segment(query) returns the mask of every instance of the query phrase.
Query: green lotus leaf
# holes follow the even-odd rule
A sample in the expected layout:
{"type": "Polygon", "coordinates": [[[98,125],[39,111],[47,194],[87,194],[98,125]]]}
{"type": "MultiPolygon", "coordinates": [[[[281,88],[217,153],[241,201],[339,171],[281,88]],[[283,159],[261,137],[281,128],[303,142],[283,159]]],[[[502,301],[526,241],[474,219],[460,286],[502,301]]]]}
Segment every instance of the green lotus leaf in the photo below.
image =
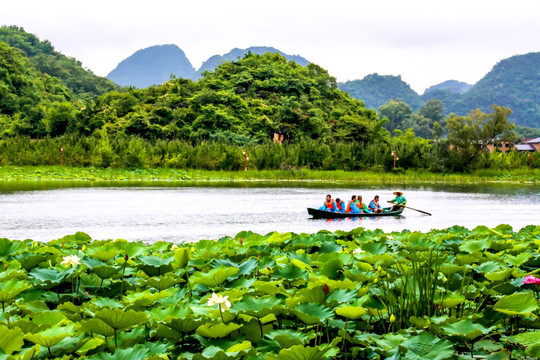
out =
{"type": "Polygon", "coordinates": [[[11,241],[5,238],[0,238],[0,257],[7,257],[14,254],[20,249],[22,248],[23,243],[20,241],[11,241]]]}
{"type": "Polygon", "coordinates": [[[539,308],[536,300],[531,294],[527,293],[516,293],[509,295],[505,296],[498,300],[492,308],[497,311],[511,316],[520,315],[528,315],[539,308]]]}
{"type": "Polygon", "coordinates": [[[201,324],[203,320],[199,320],[191,318],[178,318],[174,319],[168,319],[162,324],[181,333],[186,334],[190,333],[198,328],[201,324]]]}
{"type": "Polygon", "coordinates": [[[158,290],[159,291],[165,290],[179,283],[180,280],[176,278],[171,275],[167,274],[167,275],[157,277],[153,277],[149,278],[146,282],[146,285],[154,288],[158,290]]]}
{"type": "Polygon", "coordinates": [[[106,307],[111,308],[120,308],[124,306],[120,303],[110,298],[99,297],[92,300],[92,304],[100,308],[106,307]]]}
{"type": "Polygon", "coordinates": [[[324,241],[320,243],[319,249],[319,253],[323,254],[324,253],[329,253],[334,254],[339,252],[343,250],[342,246],[336,243],[335,242],[335,241],[330,240],[328,241],[324,241]]]}
{"type": "Polygon", "coordinates": [[[282,349],[277,356],[270,354],[265,359],[274,360],[319,360],[326,359],[332,357],[336,355],[338,351],[336,348],[325,345],[317,346],[313,347],[300,345],[295,345],[290,348],[286,349],[282,349]]]}
{"type": "Polygon", "coordinates": [[[26,334],[26,339],[34,343],[38,344],[47,348],[50,348],[59,343],[65,338],[74,334],[74,323],[66,326],[55,326],[48,329],[40,332],[36,334],[26,334]]]}
{"type": "Polygon", "coordinates": [[[17,321],[12,322],[10,326],[12,327],[10,328],[19,328],[24,334],[29,333],[37,333],[41,330],[45,330],[48,326],[40,326],[36,324],[28,318],[24,318],[17,321]]]}
{"type": "Polygon", "coordinates": [[[452,336],[457,336],[469,340],[473,340],[478,337],[488,333],[491,329],[486,328],[480,324],[474,324],[470,318],[467,318],[451,324],[443,324],[442,327],[446,333],[452,336]]]}
{"type": "Polygon", "coordinates": [[[125,349],[118,349],[112,354],[106,353],[104,352],[95,354],[87,359],[92,360],[142,360],[147,359],[150,354],[149,350],[143,346],[138,346],[132,347],[125,349]]]}
{"type": "Polygon", "coordinates": [[[456,293],[446,293],[442,299],[437,299],[433,302],[446,308],[451,308],[463,303],[467,300],[465,298],[463,295],[456,293]]]}
{"type": "Polygon", "coordinates": [[[3,304],[9,302],[19,295],[22,292],[32,287],[27,281],[20,280],[13,278],[6,281],[0,282],[0,302],[3,304]]]}
{"type": "Polygon", "coordinates": [[[38,313],[46,311],[48,312],[49,308],[45,302],[39,300],[36,300],[32,301],[26,301],[23,303],[19,304],[19,308],[27,313],[38,313]]]}
{"type": "Polygon", "coordinates": [[[338,280],[341,275],[342,275],[344,263],[339,259],[334,259],[327,261],[320,269],[319,274],[327,277],[330,279],[334,280],[338,280]]]}
{"type": "Polygon", "coordinates": [[[309,341],[309,337],[305,334],[299,331],[295,331],[291,329],[284,329],[280,330],[276,330],[266,334],[266,337],[273,340],[277,342],[281,348],[289,348],[295,345],[303,345],[309,341]]]}
{"type": "Polygon", "coordinates": [[[234,331],[239,329],[242,326],[234,323],[229,323],[227,324],[220,323],[216,324],[203,324],[197,328],[196,333],[204,337],[209,338],[223,338],[227,336],[234,331]]]}
{"type": "Polygon", "coordinates": [[[164,266],[168,266],[174,259],[174,257],[172,257],[165,259],[155,256],[149,255],[151,256],[143,256],[139,257],[139,261],[145,265],[158,268],[164,266]]]}
{"type": "Polygon", "coordinates": [[[427,332],[424,332],[418,335],[409,337],[408,339],[401,343],[400,347],[408,350],[403,358],[406,359],[425,360],[423,359],[438,360],[445,360],[450,358],[454,353],[454,349],[452,343],[447,340],[443,340],[438,338],[432,334],[427,332]]]}
{"type": "Polygon", "coordinates": [[[0,349],[6,354],[10,355],[14,352],[19,352],[24,344],[24,337],[22,331],[18,328],[10,329],[3,325],[0,325],[0,349]]]}
{"type": "Polygon", "coordinates": [[[119,273],[120,268],[115,267],[110,265],[103,265],[99,266],[96,266],[91,269],[92,272],[96,274],[99,278],[104,279],[108,279],[119,273]]]}
{"type": "Polygon", "coordinates": [[[486,278],[491,281],[501,281],[505,280],[512,274],[513,270],[513,269],[509,268],[511,269],[506,269],[492,272],[484,274],[485,278],[486,278]]]}
{"type": "Polygon", "coordinates": [[[211,287],[216,287],[221,284],[231,276],[236,274],[239,270],[238,268],[228,267],[219,267],[221,268],[211,269],[207,273],[197,272],[190,277],[190,282],[197,284],[197,283],[211,287]]]}
{"type": "Polygon", "coordinates": [[[526,347],[525,354],[534,357],[540,357],[540,332],[526,332],[518,334],[513,336],[514,340],[520,344],[526,347]]]}
{"type": "Polygon", "coordinates": [[[369,242],[370,243],[365,243],[360,246],[360,248],[366,252],[367,252],[374,255],[381,255],[386,253],[387,251],[387,246],[381,243],[369,242]]]}
{"type": "Polygon", "coordinates": [[[428,328],[430,326],[431,322],[427,317],[421,318],[423,317],[417,317],[411,316],[409,319],[410,323],[415,327],[418,329],[428,328]]]}
{"type": "Polygon", "coordinates": [[[119,251],[115,249],[103,248],[104,249],[97,248],[95,248],[91,250],[87,250],[88,253],[92,256],[104,262],[106,262],[112,259],[118,255],[119,255],[119,251]]]}
{"type": "Polygon", "coordinates": [[[356,300],[358,293],[357,291],[353,290],[350,291],[345,289],[337,289],[330,294],[326,300],[329,303],[334,302],[334,301],[338,303],[347,303],[356,300]]]}
{"type": "Polygon", "coordinates": [[[121,309],[104,309],[96,312],[95,315],[96,319],[100,319],[115,330],[119,331],[127,329],[133,326],[147,321],[147,317],[145,313],[140,312],[136,312],[132,310],[125,311],[121,309]]]}
{"type": "Polygon", "coordinates": [[[308,274],[307,272],[302,270],[298,267],[291,263],[285,267],[284,268],[280,268],[273,273],[274,277],[280,278],[291,281],[296,280],[300,278],[305,278],[309,275],[308,274]]]}
{"type": "MultiPolygon", "coordinates": [[[[506,360],[510,359],[509,354],[510,353],[506,350],[500,350],[496,352],[492,352],[486,359],[487,360],[506,360]]],[[[539,357],[540,355],[540,351],[536,353],[535,357],[539,357]]],[[[527,349],[525,352],[527,353],[527,349]]]]}
{"type": "Polygon", "coordinates": [[[251,258],[247,260],[240,264],[238,274],[241,275],[246,275],[250,274],[254,271],[256,270],[259,265],[259,264],[258,260],[254,258],[251,258]]]}
{"type": "Polygon", "coordinates": [[[60,272],[56,269],[52,268],[50,269],[40,268],[36,268],[29,272],[29,277],[33,279],[34,284],[38,286],[47,288],[52,286],[59,285],[67,276],[72,273],[68,270],[69,271],[60,272]]]}
{"type": "Polygon", "coordinates": [[[93,257],[86,256],[81,260],[81,264],[82,263],[88,267],[89,269],[93,269],[95,267],[106,265],[104,262],[98,259],[93,258],[93,257]]]}
{"type": "Polygon", "coordinates": [[[304,303],[297,306],[292,310],[295,315],[303,322],[307,325],[311,325],[318,324],[322,323],[334,315],[333,311],[323,305],[311,303],[304,303]]]}
{"type": "Polygon", "coordinates": [[[131,259],[136,257],[147,252],[147,247],[142,244],[125,240],[120,239],[114,242],[115,247],[120,250],[120,252],[123,256],[128,255],[128,258],[131,259]]]}
{"type": "Polygon", "coordinates": [[[346,306],[335,309],[337,315],[342,316],[350,320],[356,320],[360,318],[364,315],[367,314],[367,310],[361,307],[351,306],[346,306]]]}
{"type": "Polygon", "coordinates": [[[290,258],[290,263],[297,267],[303,271],[305,271],[312,272],[313,270],[311,266],[304,262],[298,259],[294,258],[292,258],[291,260],[290,258]]]}
{"type": "Polygon", "coordinates": [[[394,349],[397,349],[400,343],[401,344],[407,338],[402,335],[403,334],[385,334],[380,337],[381,338],[375,339],[376,344],[382,349],[386,351],[394,349]]]}
{"type": "Polygon", "coordinates": [[[286,241],[291,239],[291,233],[281,233],[274,232],[266,239],[265,240],[266,243],[272,243],[281,244],[286,241]]]}
{"type": "Polygon", "coordinates": [[[487,261],[476,267],[475,270],[480,273],[488,273],[500,270],[501,268],[501,264],[497,262],[491,261],[487,261]]]}
{"type": "Polygon", "coordinates": [[[531,257],[531,254],[530,254],[526,252],[523,252],[519,254],[515,256],[514,256],[510,254],[506,254],[503,259],[507,262],[506,263],[517,267],[522,265],[528,261],[531,257]]]}
{"type": "Polygon", "coordinates": [[[253,317],[260,319],[272,313],[275,313],[274,309],[277,307],[283,307],[283,302],[279,299],[274,297],[258,298],[254,298],[248,297],[239,302],[235,302],[231,308],[231,311],[236,312],[242,314],[246,314],[253,317]]]}
{"type": "Polygon", "coordinates": [[[56,325],[64,320],[68,319],[67,318],[64,314],[58,311],[51,311],[47,311],[41,312],[35,315],[32,320],[35,324],[40,325],[56,325]]]}
{"type": "Polygon", "coordinates": [[[109,337],[114,335],[114,329],[110,326],[100,319],[92,319],[85,321],[81,324],[83,324],[83,329],[90,332],[95,333],[102,335],[106,337],[109,337]]]}
{"type": "Polygon", "coordinates": [[[19,262],[27,272],[34,268],[35,267],[39,264],[47,260],[49,258],[45,255],[39,254],[30,254],[28,255],[24,254],[16,257],[19,262]]]}
{"type": "Polygon", "coordinates": [[[38,247],[37,250],[34,251],[36,255],[37,254],[52,254],[56,257],[60,257],[63,255],[61,250],[51,246],[41,246],[43,247],[38,247]]]}
{"type": "Polygon", "coordinates": [[[97,338],[93,337],[95,338],[91,338],[85,342],[82,346],[77,349],[76,352],[79,356],[84,355],[88,352],[97,348],[101,346],[104,342],[105,341],[101,338],[97,338]]]}
{"type": "Polygon", "coordinates": [[[473,253],[478,251],[482,251],[491,247],[491,240],[488,238],[482,238],[484,239],[474,240],[467,240],[462,244],[458,247],[461,251],[469,253],[473,253]]]}
{"type": "Polygon", "coordinates": [[[175,250],[174,254],[174,258],[173,267],[176,269],[182,269],[186,267],[188,265],[191,254],[189,248],[179,248],[175,250]]]}
{"type": "Polygon", "coordinates": [[[153,293],[148,290],[141,292],[135,292],[129,295],[123,297],[123,301],[128,304],[130,308],[137,308],[146,307],[152,305],[157,301],[166,297],[170,296],[170,293],[166,291],[162,291],[158,293],[153,293]]]}
{"type": "Polygon", "coordinates": [[[173,329],[162,324],[159,324],[156,329],[155,331],[155,335],[162,338],[174,340],[173,341],[183,340],[183,334],[173,329]]]}
{"type": "Polygon", "coordinates": [[[164,321],[170,318],[184,318],[191,315],[191,310],[186,307],[182,307],[177,304],[163,308],[157,307],[151,310],[150,313],[151,318],[160,321],[164,321]]]}
{"type": "Polygon", "coordinates": [[[209,359],[216,360],[232,360],[236,359],[245,358],[248,356],[257,354],[255,349],[254,349],[249,341],[244,341],[244,342],[233,345],[225,351],[220,347],[214,346],[212,345],[205,348],[202,352],[194,355],[192,359],[195,360],[205,360],[209,359]]]}

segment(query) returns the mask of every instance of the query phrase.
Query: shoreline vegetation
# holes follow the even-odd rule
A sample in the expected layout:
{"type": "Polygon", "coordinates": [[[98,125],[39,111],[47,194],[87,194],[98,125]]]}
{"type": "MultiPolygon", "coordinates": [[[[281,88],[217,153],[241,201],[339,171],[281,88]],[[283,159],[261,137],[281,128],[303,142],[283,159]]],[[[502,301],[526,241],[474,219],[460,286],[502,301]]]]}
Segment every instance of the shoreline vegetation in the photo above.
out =
{"type": "Polygon", "coordinates": [[[208,170],[160,168],[134,169],[106,168],[57,166],[0,166],[0,182],[20,181],[62,181],[83,182],[102,181],[118,183],[142,182],[195,183],[228,183],[261,182],[283,183],[294,182],[340,184],[379,184],[390,185],[427,184],[486,184],[490,183],[513,184],[540,184],[540,169],[497,170],[487,169],[474,171],[468,174],[458,173],[433,173],[425,171],[396,169],[389,172],[379,171],[344,171],[340,170],[322,171],[305,169],[287,170],[212,171],[208,170]]]}

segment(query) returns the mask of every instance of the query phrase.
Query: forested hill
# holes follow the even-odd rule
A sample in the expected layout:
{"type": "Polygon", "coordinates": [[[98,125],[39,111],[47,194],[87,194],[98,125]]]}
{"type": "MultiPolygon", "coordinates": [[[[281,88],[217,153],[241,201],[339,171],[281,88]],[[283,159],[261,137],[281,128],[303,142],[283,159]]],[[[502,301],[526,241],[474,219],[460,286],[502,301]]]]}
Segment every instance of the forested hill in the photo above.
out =
{"type": "Polygon", "coordinates": [[[83,68],[81,62],[73,58],[64,55],[56,51],[50,42],[46,40],[41,41],[35,35],[25,32],[24,29],[16,26],[2,26],[0,29],[0,40],[15,48],[20,49],[26,56],[37,70],[43,73],[60,79],[65,86],[77,97],[84,98],[102,94],[118,88],[118,86],[106,78],[97,76],[90,71],[83,68]]]}
{"type": "Polygon", "coordinates": [[[262,55],[268,52],[273,53],[277,53],[284,57],[289,61],[293,61],[302,66],[308,66],[309,61],[298,55],[292,55],[286,54],[279,50],[271,47],[258,46],[260,47],[251,47],[244,49],[235,48],[223,55],[215,55],[206,60],[197,71],[193,78],[195,80],[199,79],[204,71],[213,71],[218,66],[226,61],[235,61],[244,57],[248,53],[262,55]]]}
{"type": "Polygon", "coordinates": [[[365,102],[367,107],[376,109],[391,99],[401,99],[415,111],[429,100],[437,99],[442,101],[445,114],[454,113],[458,115],[466,115],[470,111],[478,108],[485,112],[490,111],[492,105],[504,106],[512,109],[513,113],[509,119],[519,125],[540,128],[540,70],[540,53],[531,53],[523,55],[517,55],[501,61],[477,83],[467,90],[468,84],[452,81],[445,82],[430,88],[421,96],[414,91],[398,76],[381,76],[373,73],[360,80],[349,81],[339,84],[340,89],[348,92],[354,97],[365,102]]]}
{"type": "Polygon", "coordinates": [[[401,78],[401,76],[370,74],[360,80],[347,81],[338,85],[340,89],[347,92],[357,99],[364,101],[366,107],[370,108],[377,109],[391,99],[400,99],[404,101],[415,111],[424,103],[420,96],[405,82],[401,78]]]}
{"type": "Polygon", "coordinates": [[[153,85],[158,85],[170,79],[171,75],[178,77],[190,79],[195,75],[195,69],[187,58],[183,50],[175,45],[158,45],[147,48],[138,51],[118,64],[116,68],[107,75],[107,78],[122,86],[133,86],[139,88],[144,88],[153,85]]]}
{"type": "Polygon", "coordinates": [[[53,103],[63,103],[70,98],[69,90],[56,78],[42,73],[35,68],[27,57],[18,49],[12,47],[0,40],[0,137],[16,135],[22,135],[34,137],[39,137],[54,132],[54,125],[49,122],[47,109],[54,107],[53,103]]]}
{"type": "Polygon", "coordinates": [[[449,111],[461,114],[472,108],[479,108],[484,111],[494,104],[511,108],[513,112],[511,119],[518,125],[540,128],[540,52],[517,55],[503,60],[494,66],[492,70],[479,81],[457,101],[453,103],[445,104],[449,111]]]}
{"type": "Polygon", "coordinates": [[[197,141],[206,139],[227,141],[244,144],[264,141],[278,130],[290,136],[291,141],[297,142],[305,138],[334,138],[340,140],[351,140],[368,143],[385,138],[388,134],[382,127],[374,110],[366,109],[360,101],[354,99],[337,88],[336,80],[325,70],[314,64],[303,67],[277,54],[268,53],[261,55],[250,53],[240,60],[225,63],[217,67],[214,72],[208,72],[197,82],[185,79],[173,79],[159,86],[145,89],[131,89],[126,93],[113,92],[102,96],[87,105],[78,116],[78,131],[89,134],[105,129],[110,134],[137,135],[148,138],[175,138],[197,141]]]}

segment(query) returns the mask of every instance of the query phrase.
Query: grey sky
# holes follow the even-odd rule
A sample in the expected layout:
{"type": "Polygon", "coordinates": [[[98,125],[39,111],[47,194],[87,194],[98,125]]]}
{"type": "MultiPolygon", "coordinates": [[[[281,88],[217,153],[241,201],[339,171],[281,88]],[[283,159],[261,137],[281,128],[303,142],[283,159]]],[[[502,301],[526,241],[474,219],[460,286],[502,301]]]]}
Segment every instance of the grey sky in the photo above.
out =
{"type": "Polygon", "coordinates": [[[385,75],[398,75],[420,94],[429,86],[451,79],[474,83],[487,73],[497,62],[512,55],[540,51],[540,0],[517,0],[512,2],[497,0],[484,1],[466,0],[361,1],[277,0],[272,1],[240,0],[213,0],[187,1],[157,0],[152,1],[98,0],[89,1],[63,0],[4,0],[0,9],[0,25],[19,25],[42,39],[49,39],[58,51],[82,61],[83,65],[99,75],[105,76],[122,60],[141,48],[161,44],[177,44],[197,69],[205,59],[215,54],[223,54],[235,47],[272,46],[286,53],[300,55],[325,68],[340,81],[359,79],[373,72],[385,75]]]}

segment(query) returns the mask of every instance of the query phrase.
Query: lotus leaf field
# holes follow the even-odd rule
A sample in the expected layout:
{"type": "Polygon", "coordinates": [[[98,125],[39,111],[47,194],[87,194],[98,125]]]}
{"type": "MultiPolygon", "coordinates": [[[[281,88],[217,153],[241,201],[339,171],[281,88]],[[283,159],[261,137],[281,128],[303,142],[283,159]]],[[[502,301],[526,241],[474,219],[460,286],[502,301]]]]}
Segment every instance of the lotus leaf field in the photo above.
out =
{"type": "Polygon", "coordinates": [[[539,282],[535,275],[540,269],[540,226],[528,226],[516,232],[507,224],[496,228],[478,227],[472,230],[457,226],[423,233],[406,231],[387,233],[362,229],[311,234],[273,233],[265,235],[243,232],[234,237],[180,244],[129,242],[122,240],[93,241],[87,234],[79,233],[46,243],[0,239],[0,304],[0,359],[194,359],[261,359],[306,360],[329,359],[523,359],[540,357],[539,282]]]}

